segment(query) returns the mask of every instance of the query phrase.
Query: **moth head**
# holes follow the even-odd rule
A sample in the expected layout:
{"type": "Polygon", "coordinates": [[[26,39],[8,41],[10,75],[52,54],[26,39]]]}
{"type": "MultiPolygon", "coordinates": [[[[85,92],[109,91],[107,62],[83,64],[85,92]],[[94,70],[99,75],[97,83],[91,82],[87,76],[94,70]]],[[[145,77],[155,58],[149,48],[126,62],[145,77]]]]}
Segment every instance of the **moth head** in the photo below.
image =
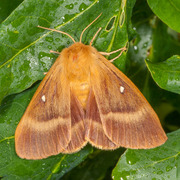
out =
{"type": "Polygon", "coordinates": [[[63,55],[63,59],[67,61],[67,63],[78,64],[78,63],[87,62],[87,57],[90,56],[91,55],[90,51],[91,52],[93,47],[88,46],[90,45],[85,45],[79,42],[78,42],[76,43],[75,43],[69,47],[65,49],[61,52],[61,58],[63,55]],[[88,53],[88,56],[87,55],[88,53]]]}

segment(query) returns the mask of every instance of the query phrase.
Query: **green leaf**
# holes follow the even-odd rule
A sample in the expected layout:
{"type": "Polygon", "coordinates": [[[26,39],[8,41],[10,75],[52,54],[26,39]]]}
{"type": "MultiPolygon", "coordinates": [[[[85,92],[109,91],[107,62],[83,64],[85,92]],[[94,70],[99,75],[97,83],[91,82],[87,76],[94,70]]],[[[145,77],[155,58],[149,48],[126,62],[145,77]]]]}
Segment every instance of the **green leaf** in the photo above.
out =
{"type": "Polygon", "coordinates": [[[150,53],[148,58],[149,58],[151,62],[159,62],[164,61],[164,60],[169,58],[174,55],[179,54],[180,50],[180,42],[178,38],[178,33],[177,33],[174,31],[169,29],[166,24],[165,24],[161,21],[158,19],[156,19],[154,23],[153,25],[152,23],[153,28],[152,45],[152,46],[150,49],[150,53]]]}
{"type": "MultiPolygon", "coordinates": [[[[48,71],[57,56],[49,52],[50,50],[59,51],[73,43],[70,38],[61,34],[37,28],[38,25],[62,30],[68,33],[78,41],[81,33],[84,28],[102,12],[102,15],[85,33],[83,37],[83,43],[88,44],[99,27],[103,28],[94,42],[94,46],[101,51],[110,51],[118,49],[126,45],[128,40],[127,29],[127,20],[121,22],[121,29],[119,22],[122,10],[126,14],[126,3],[122,8],[119,0],[116,0],[111,3],[107,0],[101,1],[96,0],[66,1],[42,0],[37,1],[31,0],[25,0],[0,26],[0,73],[0,101],[7,95],[20,92],[29,87],[35,82],[42,79],[44,77],[43,73],[48,71]],[[115,15],[115,22],[112,29],[109,31],[105,30],[109,20],[115,15]]],[[[118,66],[120,63],[122,71],[125,67],[125,52],[119,59],[119,63],[115,62],[118,66]]]]}
{"type": "Polygon", "coordinates": [[[180,1],[178,0],[147,0],[148,3],[153,12],[165,23],[171,28],[178,32],[180,32],[180,25],[179,21],[180,17],[180,1]]]}
{"type": "Polygon", "coordinates": [[[159,147],[153,149],[145,150],[132,150],[128,149],[121,157],[118,163],[114,169],[112,175],[113,179],[116,180],[122,179],[126,180],[141,179],[149,180],[162,179],[166,179],[173,180],[178,179],[179,175],[179,170],[178,172],[179,167],[180,157],[180,130],[168,134],[168,138],[167,142],[163,145],[159,147]]]}
{"type": "Polygon", "coordinates": [[[163,89],[180,94],[180,56],[179,56],[175,55],[177,56],[172,56],[172,57],[163,62],[157,63],[153,63],[149,61],[146,61],[147,66],[154,80],[158,85],[159,86],[163,89]]]}
{"type": "Polygon", "coordinates": [[[116,164],[118,160],[120,155],[125,151],[123,150],[125,149],[121,148],[114,151],[107,151],[95,150],[94,153],[89,156],[86,160],[87,161],[82,163],[64,176],[63,175],[63,180],[69,180],[73,179],[78,180],[87,180],[106,179],[111,179],[111,174],[112,170],[116,164]]]}
{"type": "Polygon", "coordinates": [[[88,154],[92,152],[92,148],[90,146],[86,146],[84,149],[77,153],[69,155],[60,154],[56,156],[52,156],[46,159],[40,160],[25,160],[21,159],[17,156],[15,152],[14,141],[14,135],[15,129],[22,115],[32,96],[37,88],[39,84],[26,91],[20,94],[16,95],[12,95],[5,98],[0,107],[0,162],[1,160],[0,167],[0,176],[4,179],[12,180],[17,179],[26,179],[30,178],[39,180],[40,179],[55,179],[59,178],[83,161],[87,156],[88,154]]]}
{"type": "MultiPolygon", "coordinates": [[[[141,2],[137,2],[135,7],[134,8],[134,12],[135,16],[133,16],[133,24],[134,28],[136,31],[136,36],[134,40],[130,42],[130,46],[129,47],[127,56],[128,66],[128,76],[136,85],[141,91],[151,104],[154,98],[151,95],[152,88],[148,88],[153,85],[151,83],[151,78],[148,72],[146,65],[144,61],[148,56],[148,51],[152,44],[152,35],[153,31],[151,26],[150,25],[149,20],[152,14],[149,8],[146,4],[146,0],[141,2]]],[[[155,105],[157,104],[156,102],[155,105]]]]}
{"type": "Polygon", "coordinates": [[[7,19],[7,17],[20,3],[24,0],[9,0],[3,1],[5,0],[0,0],[0,24],[6,17],[7,19]]]}

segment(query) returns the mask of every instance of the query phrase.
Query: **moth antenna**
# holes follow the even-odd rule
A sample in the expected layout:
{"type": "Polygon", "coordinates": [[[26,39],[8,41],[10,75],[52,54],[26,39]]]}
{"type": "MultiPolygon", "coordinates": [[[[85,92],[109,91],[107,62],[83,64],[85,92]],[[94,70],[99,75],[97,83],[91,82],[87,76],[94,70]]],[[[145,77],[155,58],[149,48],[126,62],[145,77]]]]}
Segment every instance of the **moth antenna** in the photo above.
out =
{"type": "Polygon", "coordinates": [[[74,43],[76,43],[76,42],[72,36],[65,32],[54,29],[43,27],[38,25],[37,27],[44,29],[50,30],[53,31],[66,35],[71,38],[74,43]]]}
{"type": "Polygon", "coordinates": [[[102,12],[98,17],[91,22],[82,32],[80,36],[80,41],[79,42],[81,43],[83,33],[84,33],[86,29],[94,23],[102,14],[102,12]]]}
{"type": "Polygon", "coordinates": [[[99,32],[102,28],[100,27],[96,33],[95,34],[90,42],[90,46],[91,46],[95,38],[99,32]]]}

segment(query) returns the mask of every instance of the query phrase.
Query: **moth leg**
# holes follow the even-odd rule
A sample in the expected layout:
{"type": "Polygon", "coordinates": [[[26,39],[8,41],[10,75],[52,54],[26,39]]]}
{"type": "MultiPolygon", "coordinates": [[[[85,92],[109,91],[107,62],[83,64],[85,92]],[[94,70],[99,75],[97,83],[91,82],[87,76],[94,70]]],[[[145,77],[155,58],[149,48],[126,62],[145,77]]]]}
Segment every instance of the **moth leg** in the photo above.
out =
{"type": "Polygon", "coordinates": [[[119,55],[114,58],[109,61],[112,62],[121,56],[122,54],[126,49],[126,47],[124,47],[120,53],[119,54],[119,55]]]}
{"type": "Polygon", "coordinates": [[[109,56],[110,55],[115,53],[121,51],[119,55],[114,58],[108,61],[112,62],[121,56],[123,52],[127,50],[126,46],[124,47],[119,49],[111,52],[99,52],[100,54],[109,56]]]}
{"type": "Polygon", "coordinates": [[[60,54],[59,55],[62,53],[56,51],[50,50],[50,53],[60,54]]]}
{"type": "MultiPolygon", "coordinates": [[[[55,53],[60,55],[61,53],[56,51],[50,50],[50,53],[55,53]]],[[[49,72],[45,72],[43,74],[45,75],[49,72]]]]}

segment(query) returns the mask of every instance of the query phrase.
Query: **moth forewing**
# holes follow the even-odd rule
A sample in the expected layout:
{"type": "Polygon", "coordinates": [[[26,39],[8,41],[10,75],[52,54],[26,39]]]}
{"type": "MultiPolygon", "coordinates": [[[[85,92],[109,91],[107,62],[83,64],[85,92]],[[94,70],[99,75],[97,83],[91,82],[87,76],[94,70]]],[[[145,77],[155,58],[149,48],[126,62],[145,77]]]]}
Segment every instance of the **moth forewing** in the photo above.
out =
{"type": "Polygon", "coordinates": [[[142,94],[132,82],[121,72],[106,59],[101,55],[97,53],[97,58],[99,62],[97,68],[95,72],[99,72],[99,74],[95,76],[94,69],[91,69],[92,73],[91,82],[100,115],[103,128],[105,133],[110,140],[118,146],[122,146],[128,148],[137,148],[135,149],[143,148],[143,149],[156,147],[164,143],[168,139],[162,128],[158,117],[150,105],[147,101],[142,94]]]}
{"type": "Polygon", "coordinates": [[[62,70],[63,67],[59,64],[60,59],[58,58],[39,86],[34,95],[21,120],[17,127],[15,134],[15,146],[17,154],[22,158],[31,159],[40,159],[48,157],[48,156],[57,154],[64,150],[68,145],[71,139],[71,131],[70,94],[70,87],[66,77],[62,70]]]}

